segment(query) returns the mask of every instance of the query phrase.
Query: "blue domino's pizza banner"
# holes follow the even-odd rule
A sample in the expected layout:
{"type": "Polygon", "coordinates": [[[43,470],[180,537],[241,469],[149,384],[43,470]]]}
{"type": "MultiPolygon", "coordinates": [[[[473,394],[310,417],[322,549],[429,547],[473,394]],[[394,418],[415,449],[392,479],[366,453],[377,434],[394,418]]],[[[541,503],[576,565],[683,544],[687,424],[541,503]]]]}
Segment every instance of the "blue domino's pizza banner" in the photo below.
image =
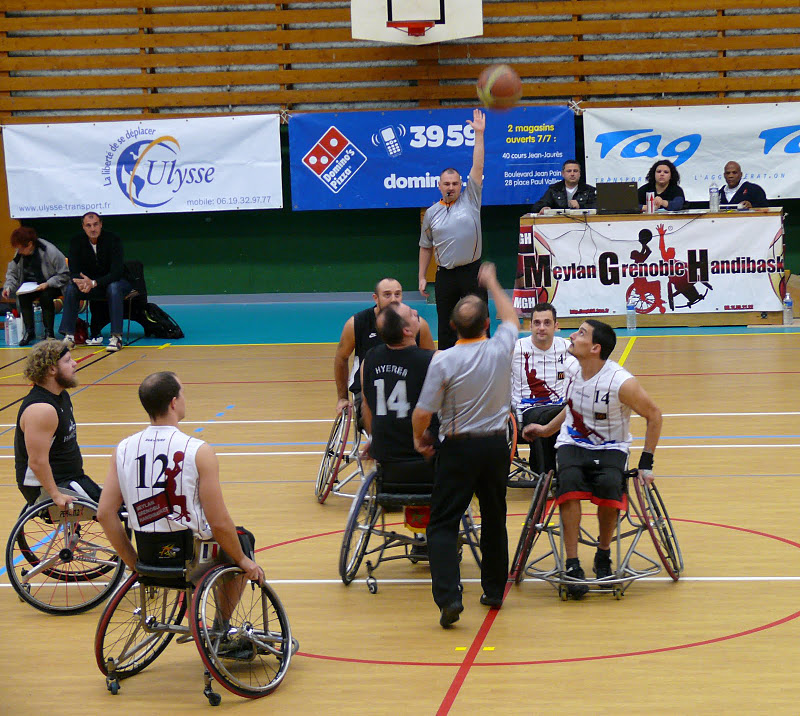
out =
{"type": "MultiPolygon", "coordinates": [[[[442,170],[452,166],[460,172],[465,182],[471,167],[475,133],[465,120],[472,119],[472,109],[450,109],[296,114],[290,116],[289,125],[292,207],[296,210],[426,207],[439,199],[438,178],[442,170]]],[[[506,112],[486,112],[483,205],[530,204],[541,196],[548,185],[560,179],[563,161],[575,155],[574,115],[568,107],[552,106],[517,107],[506,112]]]]}

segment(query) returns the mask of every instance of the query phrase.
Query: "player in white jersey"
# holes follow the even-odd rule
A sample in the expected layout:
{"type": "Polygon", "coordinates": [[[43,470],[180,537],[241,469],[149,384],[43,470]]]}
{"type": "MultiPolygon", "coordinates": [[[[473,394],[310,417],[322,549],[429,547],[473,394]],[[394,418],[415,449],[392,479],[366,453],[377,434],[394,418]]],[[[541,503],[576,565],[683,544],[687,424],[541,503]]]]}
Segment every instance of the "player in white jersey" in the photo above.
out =
{"type": "MultiPolygon", "coordinates": [[[[557,441],[557,477],[556,502],[559,506],[566,557],[566,575],[576,580],[585,580],[585,575],[578,558],[578,543],[581,516],[580,499],[589,499],[598,506],[599,537],[594,562],[594,571],[598,579],[611,575],[610,548],[618,513],[627,507],[624,491],[624,477],[631,441],[629,426],[631,409],[647,420],[644,447],[638,465],[638,479],[653,482],[653,454],[661,434],[662,414],[632,374],[608,358],[616,344],[616,335],[611,327],[599,321],[587,319],[571,337],[571,352],[579,363],[566,371],[565,408],[545,426],[531,424],[522,431],[526,439],[552,435],[560,430],[557,441]]],[[[588,590],[586,583],[567,586],[572,597],[582,597],[588,590]]]]}
{"type": "Polygon", "coordinates": [[[117,512],[124,500],[130,525],[137,534],[137,546],[145,562],[158,563],[163,559],[171,559],[171,566],[184,563],[188,558],[194,536],[214,539],[224,552],[219,561],[236,564],[243,570],[247,579],[263,583],[264,571],[254,562],[252,536],[245,529],[236,527],[225,505],[220,487],[217,457],[210,445],[182,433],[177,427],[187,411],[182,384],[174,373],[162,372],[149,375],[139,387],[139,397],[150,418],[150,427],[122,441],[114,451],[98,509],[97,516],[112,545],[128,567],[134,572],[139,555],[122,527],[117,512]],[[164,550],[163,537],[166,533],[170,539],[169,550],[164,550]]]}
{"type": "MultiPolygon", "coordinates": [[[[515,346],[512,362],[511,385],[512,404],[521,430],[526,426],[533,423],[545,425],[561,411],[566,384],[564,371],[571,365],[577,365],[577,361],[569,352],[570,342],[555,335],[558,325],[555,308],[550,303],[542,302],[533,307],[531,319],[531,334],[518,340],[515,346]]],[[[545,438],[534,440],[531,446],[531,465],[535,472],[545,472],[555,468],[555,435],[545,438]]]]}

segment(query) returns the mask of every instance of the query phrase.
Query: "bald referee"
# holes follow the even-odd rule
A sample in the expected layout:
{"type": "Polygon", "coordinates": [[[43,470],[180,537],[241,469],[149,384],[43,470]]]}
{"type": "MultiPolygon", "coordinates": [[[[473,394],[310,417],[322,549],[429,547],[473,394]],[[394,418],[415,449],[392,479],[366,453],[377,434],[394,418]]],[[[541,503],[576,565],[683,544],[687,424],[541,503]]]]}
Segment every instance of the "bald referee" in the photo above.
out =
{"type": "Polygon", "coordinates": [[[480,501],[482,566],[481,579],[483,593],[479,602],[493,608],[501,608],[508,574],[508,544],[506,526],[506,486],[510,458],[506,435],[510,401],[511,360],[518,333],[518,318],[510,300],[498,282],[494,264],[484,263],[477,279],[490,292],[502,323],[491,340],[486,336],[490,322],[487,303],[473,294],[461,299],[453,310],[452,319],[459,339],[454,347],[433,357],[412,419],[415,448],[425,456],[432,456],[433,448],[423,435],[435,411],[439,413],[442,444],[438,452],[429,526],[427,532],[433,596],[440,611],[440,623],[445,629],[458,620],[463,608],[461,596],[457,541],[460,520],[475,493],[480,501]]]}
{"type": "Polygon", "coordinates": [[[462,180],[458,170],[451,168],[445,169],[440,176],[439,187],[443,198],[425,211],[419,244],[419,290],[426,298],[426,273],[435,250],[438,265],[435,286],[438,321],[438,348],[442,350],[452,347],[456,340],[455,332],[450,325],[451,312],[461,297],[475,293],[487,301],[487,294],[477,280],[482,252],[482,239],[480,217],[484,160],[484,144],[485,114],[476,108],[472,121],[466,121],[474,130],[473,160],[466,188],[462,194],[462,180]]]}

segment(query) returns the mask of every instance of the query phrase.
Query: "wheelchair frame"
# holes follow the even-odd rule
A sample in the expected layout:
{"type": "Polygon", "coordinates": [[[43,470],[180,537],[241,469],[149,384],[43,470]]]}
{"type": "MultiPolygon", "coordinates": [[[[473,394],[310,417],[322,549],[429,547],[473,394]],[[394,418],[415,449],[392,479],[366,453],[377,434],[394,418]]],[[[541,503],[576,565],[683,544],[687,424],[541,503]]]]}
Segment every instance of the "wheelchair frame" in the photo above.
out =
{"type": "MultiPolygon", "coordinates": [[[[525,488],[536,487],[543,475],[532,470],[530,466],[530,457],[528,463],[519,455],[519,430],[517,418],[512,407],[506,426],[507,437],[511,458],[511,463],[507,486],[511,488],[525,488]]],[[[528,442],[529,450],[533,449],[528,442]]]]}
{"type": "MultiPolygon", "coordinates": [[[[587,585],[592,593],[609,593],[620,600],[628,587],[636,580],[658,574],[663,566],[673,580],[677,582],[684,567],[682,554],[666,508],[655,484],[643,485],[639,479],[637,469],[625,472],[626,482],[633,478],[635,495],[628,495],[628,511],[618,511],[616,535],[611,547],[616,551],[615,569],[610,576],[599,579],[576,580],[567,576],[565,551],[559,523],[555,518],[556,505],[554,500],[547,509],[547,503],[551,479],[550,475],[537,487],[519,539],[509,578],[518,584],[527,576],[545,581],[554,587],[563,601],[569,597],[569,586],[587,585]],[[529,562],[530,552],[541,534],[547,534],[550,550],[529,562]],[[657,552],[658,562],[639,551],[639,542],[645,533],[649,534],[657,552]],[[634,557],[640,560],[634,567],[631,563],[634,557]],[[632,538],[628,546],[623,546],[623,541],[632,538]],[[548,560],[547,568],[541,565],[548,560]]],[[[578,543],[596,548],[599,543],[581,525],[578,543]]]]}
{"type": "Polygon", "coordinates": [[[276,593],[268,584],[259,585],[243,581],[241,568],[228,564],[214,565],[204,573],[195,588],[186,578],[193,566],[170,568],[136,563],[137,572],[131,575],[109,601],[100,618],[95,637],[95,655],[99,669],[106,677],[106,687],[114,696],[119,692],[120,681],[139,673],[156,659],[176,635],[179,643],[194,641],[204,665],[204,693],[213,707],[221,703],[221,696],[212,689],[212,678],[229,691],[245,698],[260,698],[274,691],[284,679],[297,644],[293,638],[287,615],[276,593]],[[228,618],[220,618],[220,596],[229,582],[242,579],[242,595],[228,618]],[[189,609],[189,625],[180,624],[189,609]]]}
{"type": "MultiPolygon", "coordinates": [[[[427,554],[414,554],[413,548],[427,547],[427,540],[424,534],[406,534],[395,531],[386,523],[386,507],[430,506],[430,495],[399,495],[379,492],[379,479],[377,470],[373,470],[365,477],[350,509],[344,532],[339,561],[339,573],[344,584],[349,585],[355,578],[365,556],[375,555],[375,561],[367,560],[367,575],[366,584],[371,594],[378,592],[378,584],[374,574],[381,563],[405,558],[414,564],[421,561],[428,561],[427,554]],[[382,539],[379,546],[368,549],[369,541],[372,534],[382,539]],[[399,553],[391,553],[397,548],[401,548],[399,553]],[[376,526],[380,518],[380,527],[376,526]]],[[[469,546],[479,568],[481,564],[480,541],[480,525],[476,523],[470,507],[462,517],[462,529],[459,533],[459,552],[464,545],[469,546]]]]}
{"type": "Polygon", "coordinates": [[[333,494],[351,499],[355,497],[354,493],[345,492],[343,488],[355,478],[360,477],[363,481],[365,473],[360,454],[361,432],[356,426],[351,448],[347,451],[347,445],[350,434],[350,430],[355,420],[355,408],[350,402],[335,419],[331,431],[318,472],[315,489],[315,493],[319,503],[323,504],[329,495],[333,494]],[[343,469],[355,464],[355,469],[347,475],[342,475],[343,469]]]}
{"type": "Polygon", "coordinates": [[[72,498],[71,507],[65,511],[60,510],[50,497],[41,497],[31,506],[25,508],[12,529],[6,548],[6,567],[11,584],[21,600],[46,613],[57,615],[77,614],[89,610],[104,601],[117,587],[123,578],[125,565],[118,557],[96,518],[97,506],[95,502],[72,491],[60,490],[72,498]]]}

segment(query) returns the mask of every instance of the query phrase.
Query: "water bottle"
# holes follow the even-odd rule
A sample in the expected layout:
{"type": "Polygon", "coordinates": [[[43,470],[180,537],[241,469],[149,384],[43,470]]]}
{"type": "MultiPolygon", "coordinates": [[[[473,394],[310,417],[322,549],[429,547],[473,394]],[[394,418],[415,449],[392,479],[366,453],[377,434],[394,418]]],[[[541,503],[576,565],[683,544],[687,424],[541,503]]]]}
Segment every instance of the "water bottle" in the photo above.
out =
{"type": "Polygon", "coordinates": [[[14,346],[19,345],[19,337],[16,317],[11,313],[7,314],[7,321],[9,322],[8,337],[7,345],[14,346]]]}
{"type": "Polygon", "coordinates": [[[5,320],[5,343],[8,347],[10,344],[10,335],[11,323],[13,320],[13,316],[10,311],[6,313],[5,320]]]}
{"type": "Polygon", "coordinates": [[[788,291],[787,292],[783,301],[783,325],[793,325],[793,303],[792,298],[788,291]]]}
{"type": "Polygon", "coordinates": [[[626,308],[626,327],[628,331],[636,331],[636,309],[635,304],[631,303],[627,303],[626,308]]]}
{"type": "Polygon", "coordinates": [[[34,321],[34,330],[36,339],[39,340],[43,339],[44,335],[44,331],[42,314],[42,310],[40,304],[36,304],[33,309],[34,321]]]}
{"type": "Polygon", "coordinates": [[[720,192],[715,182],[712,183],[709,189],[709,212],[715,213],[719,212],[720,208],[720,192]]]}

